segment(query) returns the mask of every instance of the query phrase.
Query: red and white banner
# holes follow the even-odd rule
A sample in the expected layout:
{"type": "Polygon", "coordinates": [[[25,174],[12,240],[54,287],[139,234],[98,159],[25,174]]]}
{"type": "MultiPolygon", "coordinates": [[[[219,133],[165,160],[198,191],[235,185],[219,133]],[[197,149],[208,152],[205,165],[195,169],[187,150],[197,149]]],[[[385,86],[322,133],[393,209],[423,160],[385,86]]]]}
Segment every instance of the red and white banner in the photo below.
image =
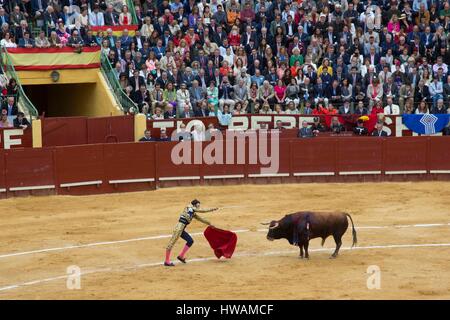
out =
{"type": "Polygon", "coordinates": [[[75,51],[75,49],[71,47],[55,48],[8,48],[8,54],[11,61],[17,71],[24,70],[44,70],[67,69],[100,68],[100,46],[97,47],[83,47],[81,53],[75,51]]]}

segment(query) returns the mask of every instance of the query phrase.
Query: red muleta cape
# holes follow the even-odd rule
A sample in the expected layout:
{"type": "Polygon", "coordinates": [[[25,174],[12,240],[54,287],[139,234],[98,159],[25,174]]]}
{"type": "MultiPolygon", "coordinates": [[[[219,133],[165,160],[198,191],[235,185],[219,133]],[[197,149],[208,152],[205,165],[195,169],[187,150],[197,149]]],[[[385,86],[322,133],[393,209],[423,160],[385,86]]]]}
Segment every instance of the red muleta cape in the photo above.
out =
{"type": "Polygon", "coordinates": [[[228,259],[232,257],[233,253],[234,253],[237,242],[237,235],[233,232],[219,229],[208,226],[204,231],[204,235],[211,247],[214,251],[216,257],[220,259],[223,256],[228,259]]]}

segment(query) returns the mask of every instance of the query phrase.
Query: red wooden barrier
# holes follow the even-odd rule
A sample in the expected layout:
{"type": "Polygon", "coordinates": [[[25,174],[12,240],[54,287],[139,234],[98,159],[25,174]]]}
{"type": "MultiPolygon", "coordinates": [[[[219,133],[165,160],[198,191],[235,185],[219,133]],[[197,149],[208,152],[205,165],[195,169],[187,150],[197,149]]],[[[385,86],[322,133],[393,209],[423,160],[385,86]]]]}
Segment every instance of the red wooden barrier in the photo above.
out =
{"type": "Polygon", "coordinates": [[[64,117],[58,118],[42,118],[42,145],[45,147],[58,146],[79,145],[88,144],[87,117],[69,117],[71,118],[64,117]]]}
{"type": "Polygon", "coordinates": [[[134,141],[134,117],[130,116],[116,116],[114,117],[108,117],[88,118],[87,123],[87,128],[88,144],[97,143],[132,142],[134,141]]]}
{"type": "MultiPolygon", "coordinates": [[[[247,182],[266,183],[273,182],[372,181],[450,179],[450,137],[426,137],[382,138],[358,137],[352,138],[279,139],[279,167],[276,173],[261,173],[261,162],[254,164],[238,164],[238,158],[235,152],[231,164],[226,161],[227,143],[217,147],[224,148],[223,163],[204,163],[208,148],[212,148],[214,142],[196,143],[199,153],[196,159],[194,147],[185,164],[176,164],[180,162],[176,148],[182,147],[178,142],[98,144],[33,149],[29,148],[14,149],[0,151],[0,197],[39,193],[48,194],[84,194],[149,190],[162,186],[205,184],[217,184],[247,182]]],[[[245,144],[245,158],[247,163],[253,151],[249,140],[245,144]]]]}
{"type": "Polygon", "coordinates": [[[0,128],[0,149],[10,148],[13,149],[20,148],[24,148],[24,147],[28,148],[32,147],[32,129],[28,128],[24,130],[15,128],[0,128]],[[15,135],[17,134],[12,135],[12,130],[21,130],[22,134],[15,135]],[[6,137],[6,132],[9,132],[8,136],[9,138],[6,137]]]}
{"type": "Polygon", "coordinates": [[[54,148],[55,154],[56,174],[58,178],[58,189],[60,194],[75,194],[98,193],[106,192],[101,188],[104,183],[105,177],[104,170],[103,145],[84,145],[82,146],[71,146],[54,148]]]}
{"type": "Polygon", "coordinates": [[[202,143],[197,143],[190,154],[187,154],[183,165],[178,165],[178,160],[181,163],[179,156],[184,154],[176,152],[175,146],[191,145],[191,142],[185,142],[181,143],[175,142],[167,142],[163,143],[158,143],[156,147],[156,154],[155,161],[157,169],[156,170],[156,174],[159,179],[160,185],[165,186],[198,184],[200,181],[200,164],[195,164],[194,161],[195,148],[197,147],[201,151],[202,143]]]}
{"type": "Polygon", "coordinates": [[[6,196],[7,187],[6,182],[6,174],[5,157],[4,153],[6,153],[2,150],[0,150],[0,198],[5,198],[6,196]]]}
{"type": "Polygon", "coordinates": [[[108,144],[104,145],[104,169],[106,178],[105,185],[107,183],[109,191],[121,191],[119,192],[130,191],[145,190],[154,189],[156,185],[156,176],[155,151],[156,143],[122,143],[120,144],[108,144]]]}
{"type": "Polygon", "coordinates": [[[52,149],[42,148],[44,149],[23,148],[25,149],[15,149],[4,151],[5,159],[6,184],[8,188],[8,193],[12,193],[12,195],[30,194],[43,193],[48,194],[55,193],[56,184],[55,179],[53,154],[52,149]]]}

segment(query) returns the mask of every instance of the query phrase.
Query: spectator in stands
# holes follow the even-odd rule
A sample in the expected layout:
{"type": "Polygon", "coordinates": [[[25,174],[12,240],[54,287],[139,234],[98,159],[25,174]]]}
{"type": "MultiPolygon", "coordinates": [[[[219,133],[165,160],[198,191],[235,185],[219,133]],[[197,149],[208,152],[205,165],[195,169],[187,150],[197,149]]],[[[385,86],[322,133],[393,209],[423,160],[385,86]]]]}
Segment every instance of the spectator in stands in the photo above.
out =
{"type": "Polygon", "coordinates": [[[167,135],[167,133],[166,128],[161,128],[160,133],[160,138],[157,140],[163,142],[170,141],[170,139],[167,135]]]}
{"type": "Polygon", "coordinates": [[[52,31],[50,35],[49,41],[50,47],[59,48],[61,48],[63,45],[60,39],[55,31],[52,31]]]}
{"type": "Polygon", "coordinates": [[[83,42],[85,46],[94,47],[98,46],[97,40],[95,36],[94,37],[93,32],[92,30],[88,30],[85,37],[84,36],[83,42]]]}
{"type": "Polygon", "coordinates": [[[71,37],[68,40],[68,41],[67,45],[76,49],[81,49],[84,44],[84,42],[79,33],[77,30],[74,30],[71,37]]]}
{"type": "Polygon", "coordinates": [[[318,117],[314,117],[313,120],[313,124],[311,125],[311,129],[313,133],[313,134],[317,136],[319,132],[325,132],[326,130],[325,126],[322,123],[321,125],[320,118],[318,117]]]}
{"type": "Polygon", "coordinates": [[[399,115],[400,113],[400,109],[398,105],[393,104],[393,98],[391,97],[387,97],[387,104],[385,108],[384,106],[384,114],[387,115],[399,115]]]}
{"type": "Polygon", "coordinates": [[[302,120],[302,128],[299,129],[298,136],[300,138],[310,138],[314,137],[313,131],[308,126],[308,122],[304,120],[303,122],[302,120]]]}
{"type": "Polygon", "coordinates": [[[367,136],[368,135],[368,131],[366,127],[364,125],[364,121],[362,119],[358,119],[357,121],[357,125],[354,129],[353,131],[355,135],[363,136],[367,136]]]}
{"type": "Polygon", "coordinates": [[[44,31],[40,31],[38,38],[36,38],[35,43],[36,48],[48,48],[50,47],[50,43],[46,36],[44,31]]]}
{"type": "Polygon", "coordinates": [[[151,137],[151,131],[149,130],[145,130],[144,132],[144,136],[140,139],[138,140],[141,142],[150,142],[157,141],[157,140],[151,137]]]}
{"type": "Polygon", "coordinates": [[[435,107],[433,107],[432,112],[434,114],[447,114],[447,109],[444,105],[444,103],[443,99],[438,99],[435,107]]]}
{"type": "Polygon", "coordinates": [[[31,125],[27,119],[25,117],[24,113],[20,112],[18,112],[17,117],[13,120],[13,124],[14,128],[20,128],[24,130],[31,126],[31,125]]]}
{"type": "Polygon", "coordinates": [[[371,135],[373,136],[380,137],[387,137],[388,135],[386,131],[384,130],[383,129],[384,125],[382,121],[378,121],[376,124],[375,130],[373,130],[371,135]]]}
{"type": "Polygon", "coordinates": [[[178,130],[177,130],[175,135],[173,135],[173,141],[190,141],[191,139],[191,135],[186,129],[186,125],[183,123],[181,123],[178,130]]]}
{"type": "Polygon", "coordinates": [[[93,10],[89,15],[89,22],[90,26],[104,26],[105,24],[105,22],[103,12],[100,11],[100,7],[98,4],[94,4],[93,9],[93,10]]]}
{"type": "Polygon", "coordinates": [[[206,141],[205,136],[205,132],[203,129],[203,125],[196,125],[194,130],[192,133],[192,140],[195,142],[199,142],[206,141]]]}
{"type": "Polygon", "coordinates": [[[5,111],[5,109],[3,109],[1,114],[0,123],[0,128],[11,128],[14,126],[9,122],[8,115],[5,111]]]}
{"type": "MultiPolygon", "coordinates": [[[[155,110],[154,114],[151,117],[152,120],[162,120],[164,119],[164,115],[161,108],[157,107],[155,110]]],[[[146,104],[145,102],[144,105],[148,106],[147,102],[146,104]]]]}
{"type": "Polygon", "coordinates": [[[331,121],[330,127],[330,131],[335,134],[340,134],[340,133],[345,131],[345,127],[340,123],[338,117],[334,116],[331,121]]]}
{"type": "Polygon", "coordinates": [[[24,48],[33,48],[35,44],[35,40],[30,37],[30,33],[27,31],[26,31],[23,36],[23,38],[19,39],[19,47],[24,48]]]}
{"type": "Polygon", "coordinates": [[[7,48],[16,48],[17,46],[17,45],[13,40],[11,37],[11,33],[10,32],[6,32],[4,35],[4,37],[0,42],[0,46],[7,48]]]}
{"type": "Polygon", "coordinates": [[[2,111],[3,113],[3,110],[6,110],[6,115],[9,116],[16,116],[18,113],[18,109],[15,103],[15,99],[13,96],[9,96],[5,105],[3,106],[2,111]]]}

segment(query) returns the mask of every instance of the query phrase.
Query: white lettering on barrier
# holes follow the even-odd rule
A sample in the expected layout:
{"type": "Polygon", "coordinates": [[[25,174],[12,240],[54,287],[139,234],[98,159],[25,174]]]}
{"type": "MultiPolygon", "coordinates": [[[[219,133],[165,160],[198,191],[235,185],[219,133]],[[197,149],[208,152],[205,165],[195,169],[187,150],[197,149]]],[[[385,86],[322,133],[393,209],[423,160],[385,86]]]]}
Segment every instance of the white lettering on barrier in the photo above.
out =
{"type": "Polygon", "coordinates": [[[14,136],[23,135],[23,129],[16,129],[12,130],[5,130],[3,131],[4,141],[4,149],[11,149],[11,146],[17,145],[21,145],[22,144],[22,140],[20,138],[16,139],[11,138],[11,136],[14,136]]]}
{"type": "MultiPolygon", "coordinates": [[[[271,124],[274,128],[279,119],[283,122],[283,126],[290,129],[295,128],[300,128],[302,121],[307,121],[308,123],[312,123],[315,116],[313,115],[294,116],[290,115],[277,115],[273,116],[269,115],[252,115],[248,116],[233,116],[228,126],[228,130],[233,130],[240,131],[252,129],[261,129],[260,123],[266,123],[271,124]]],[[[384,130],[391,136],[395,134],[396,138],[403,136],[403,131],[409,131],[409,129],[403,124],[401,116],[396,116],[394,120],[392,117],[386,116],[384,122],[385,125],[384,130]]],[[[183,121],[177,120],[171,121],[153,121],[153,128],[171,128],[175,127],[175,121],[178,129],[183,121]]],[[[205,124],[204,119],[193,119],[186,123],[186,131],[192,131],[192,128],[197,125],[201,125],[204,130],[205,124]]],[[[418,134],[413,132],[412,136],[418,136],[418,134]]],[[[439,133],[435,135],[442,135],[439,133]]]]}
{"type": "MultiPolygon", "coordinates": [[[[205,130],[205,124],[200,120],[196,119],[189,121],[186,125],[186,131],[188,131],[189,132],[193,130],[191,129],[198,125],[199,126],[201,126],[203,133],[205,130]]],[[[177,121],[177,129],[179,129],[181,124],[184,123],[181,121],[177,121]]]]}
{"type": "Polygon", "coordinates": [[[270,116],[252,116],[251,119],[251,129],[260,129],[260,122],[264,123],[268,123],[272,122],[272,117],[270,116]]]}
{"type": "Polygon", "coordinates": [[[233,130],[247,130],[249,127],[249,119],[248,117],[238,116],[233,116],[231,119],[231,121],[228,127],[228,129],[233,130]]]}
{"type": "Polygon", "coordinates": [[[278,120],[282,121],[283,125],[284,128],[289,129],[295,128],[297,126],[296,123],[296,118],[291,116],[274,116],[274,124],[275,122],[275,125],[278,120]],[[289,123],[287,126],[286,123],[289,123]]]}
{"type": "Polygon", "coordinates": [[[388,136],[391,136],[392,134],[392,130],[388,127],[387,126],[390,125],[393,123],[392,119],[388,117],[385,117],[384,121],[386,125],[387,125],[382,129],[386,131],[388,136]]]}
{"type": "Polygon", "coordinates": [[[170,128],[174,127],[174,121],[153,121],[153,128],[170,128]]]}

